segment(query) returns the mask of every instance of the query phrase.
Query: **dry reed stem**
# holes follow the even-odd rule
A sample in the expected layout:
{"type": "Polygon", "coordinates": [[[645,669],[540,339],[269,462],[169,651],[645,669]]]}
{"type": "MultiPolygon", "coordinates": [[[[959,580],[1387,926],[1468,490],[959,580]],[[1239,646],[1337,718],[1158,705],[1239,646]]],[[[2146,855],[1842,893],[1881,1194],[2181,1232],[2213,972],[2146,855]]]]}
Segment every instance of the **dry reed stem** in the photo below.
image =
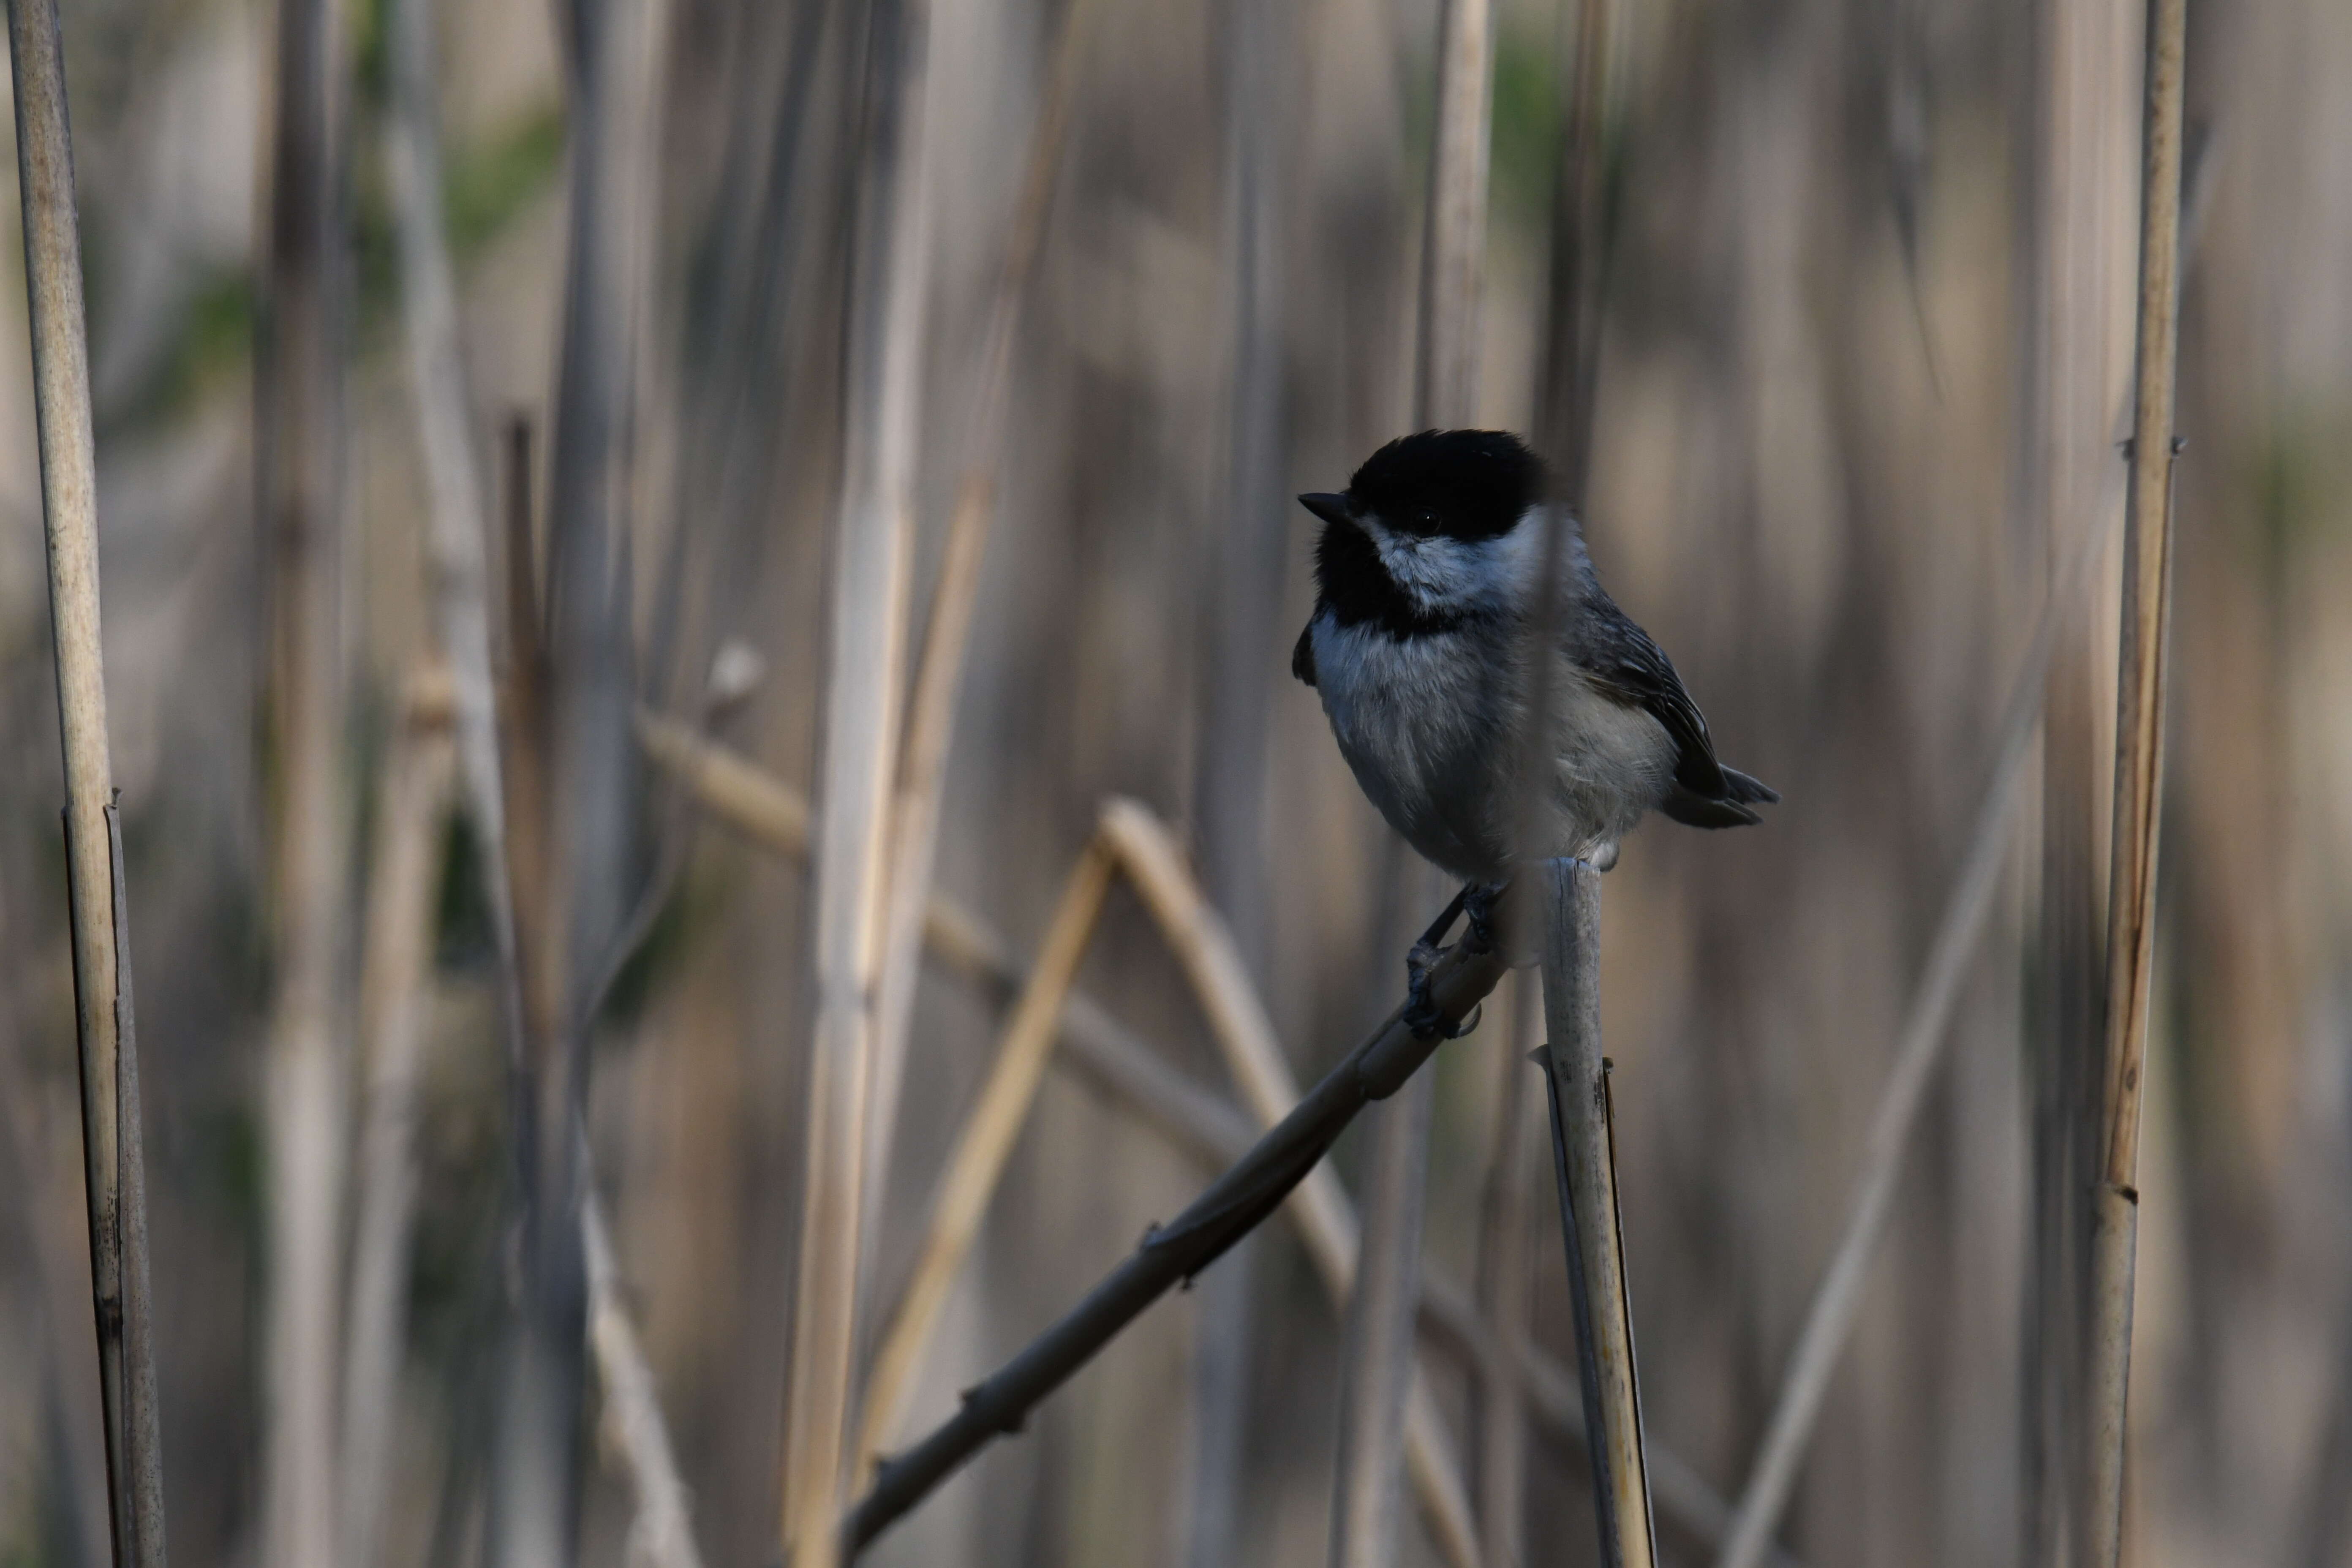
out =
{"type": "Polygon", "coordinates": [[[2092,1331],[2088,1376],[2088,1564],[2111,1568],[2121,1557],[2137,1196],[2135,1184],[2153,955],[2171,560],[2171,511],[2180,259],[2186,0],[2149,0],[2147,16],[2143,174],[2133,435],[2126,509],[2107,928],[2105,1144],[2095,1201],[2091,1279],[2092,1331]]]}
{"type": "Polygon", "coordinates": [[[268,1568],[310,1568],[338,1552],[335,1394],[341,1380],[341,1271],[350,1039],[344,966],[348,866],[344,787],[345,658],[341,623],[343,535],[340,191],[343,164],[341,10],[326,0],[281,0],[278,12],[264,352],[257,361],[261,469],[257,479],[269,567],[268,711],[275,768],[268,823],[274,968],[266,1070],[269,1237],[265,1339],[261,1559],[268,1568]]]}
{"type": "Polygon", "coordinates": [[[992,1064],[934,1188],[929,1220],[917,1261],[867,1374],[863,1424],[856,1454],[861,1486],[868,1482],[884,1446],[902,1420],[904,1403],[955,1278],[979,1233],[980,1226],[1042,1079],[1066,1002],[1108,895],[1115,866],[1099,833],[1079,853],[1017,1004],[1003,1029],[992,1064]]]}
{"type": "MultiPolygon", "coordinates": [[[[1247,1153],[1255,1132],[1220,1099],[1202,1092],[1083,992],[1071,994],[1062,1018],[1066,1050],[1051,1059],[1069,1066],[1212,1167],[1232,1164],[1247,1153]]],[[[636,724],[648,756],[674,774],[717,819],[774,852],[796,859],[807,857],[810,815],[805,799],[790,786],[684,723],[641,708],[636,724]]],[[[935,959],[968,981],[1008,1003],[1026,982],[1010,949],[978,914],[935,890],[928,905],[925,944],[935,959]]],[[[1358,1223],[1328,1166],[1318,1166],[1283,1205],[1335,1304],[1344,1307],[1353,1279],[1358,1223]]],[[[1710,1547],[1720,1542],[1731,1510],[1696,1471],[1667,1453],[1653,1451],[1651,1464],[1655,1499],[1685,1531],[1710,1547]]],[[[1581,1447],[1585,1430],[1573,1373],[1538,1345],[1529,1344],[1521,1371],[1535,1414],[1559,1437],[1581,1447]]],[[[1468,1293],[1439,1276],[1426,1281],[1422,1306],[1423,1326],[1449,1339],[1468,1361],[1479,1359],[1488,1331],[1468,1293]]],[[[1255,1082],[1266,1098],[1252,1107],[1260,1130],[1276,1123],[1300,1098],[1277,1052],[1273,1074],[1248,1066],[1233,1068],[1246,1095],[1255,1082]]],[[[1423,1401],[1414,1396],[1407,1410],[1408,1461],[1424,1488],[1416,1435],[1423,1401]]]]}
{"type": "Polygon", "coordinates": [[[869,1103],[877,1031],[877,1005],[890,891],[891,811],[898,737],[929,253],[925,65],[928,0],[902,0],[869,13],[872,44],[856,254],[859,275],[877,281],[852,300],[842,515],[836,548],[814,903],[815,1004],[806,1100],[805,1171],[782,1463],[782,1548],[794,1568],[831,1568],[841,1558],[838,1528],[851,1472],[848,1424],[861,1285],[869,1103]]]}
{"type": "Polygon", "coordinates": [[[1477,416],[1480,316],[1486,223],[1493,46],[1490,0],[1445,0],[1441,15],[1438,68],[1436,141],[1432,158],[1423,237],[1414,411],[1420,426],[1472,424],[1477,416]]]}
{"type": "Polygon", "coordinates": [[[1606,1062],[1601,1054],[1599,994],[1600,874],[1583,861],[1560,858],[1545,864],[1544,999],[1549,1041],[1542,1056],[1550,1096],[1556,1165],[1576,1322],[1602,1561],[1612,1568],[1652,1568],[1656,1551],[1617,1195],[1606,1062]]]}
{"type": "Polygon", "coordinates": [[[149,1568],[165,1561],[152,1401],[134,1412],[136,1391],[152,1387],[152,1369],[131,1359],[124,1331],[134,1314],[145,1321],[147,1266],[127,1218],[144,1213],[143,1168],[124,1135],[137,1126],[139,1107],[122,1094],[136,1068],[126,1072],[121,1030],[130,1005],[128,954],[121,944],[125,912],[119,909],[100,624],[95,468],[79,234],[63,59],[55,0],[10,0],[7,6],[36,417],[66,805],[64,817],[93,1310],[99,1355],[114,1561],[130,1568],[149,1568]]]}
{"type": "MultiPolygon", "coordinates": [[[[1185,972],[1229,1069],[1260,1126],[1271,1129],[1297,1104],[1300,1095],[1287,1059],[1237,945],[1188,868],[1173,835],[1144,805],[1116,797],[1105,806],[1101,827],[1185,972]]],[[[1402,1411],[1405,1460],[1442,1555],[1457,1568],[1472,1568],[1481,1558],[1457,1451],[1444,1425],[1421,1367],[1410,1368],[1402,1411]]],[[[1322,1164],[1300,1183],[1289,1200],[1318,1271],[1343,1306],[1355,1288],[1359,1246],[1357,1224],[1335,1173],[1322,1164]]]]}
{"type": "Polygon", "coordinates": [[[437,666],[413,676],[394,744],[376,829],[363,929],[360,1005],[365,1077],[341,1393],[340,1511],[343,1563],[362,1568],[374,1560],[397,1407],[399,1376],[406,1329],[409,1242],[417,1189],[412,1141],[431,982],[440,829],[447,808],[456,758],[451,734],[452,681],[437,666]]]}
{"type": "Polygon", "coordinates": [[[903,1083],[909,1026],[960,686],[995,506],[1012,389],[1013,353],[1036,267],[1076,95],[1080,63],[1102,0],[1072,0],[1063,10],[1053,61],[1029,144],[1024,176],[986,325],[978,402],[966,439],[968,455],[950,522],[910,695],[891,818],[887,906],[866,1163],[868,1226],[879,1213],[903,1083]]]}
{"type": "Polygon", "coordinates": [[[1548,336],[1538,422],[1563,504],[1580,516],[1589,481],[1602,297],[1607,258],[1606,211],[1608,97],[1613,0],[1577,0],[1572,59],[1561,77],[1571,84],[1556,174],[1552,219],[1548,336]]]}
{"type": "MultiPolygon", "coordinates": [[[[622,1457],[635,1493],[637,1510],[626,1539],[629,1562],[651,1568],[702,1568],[702,1559],[693,1538],[687,1489],[681,1480],[648,1363],[623,1300],[611,1237],[591,1178],[585,1180],[580,1217],[588,1292],[588,1338],[604,1393],[604,1430],[622,1457]]],[[[583,1134],[582,1166],[587,1170],[583,1134]]]]}

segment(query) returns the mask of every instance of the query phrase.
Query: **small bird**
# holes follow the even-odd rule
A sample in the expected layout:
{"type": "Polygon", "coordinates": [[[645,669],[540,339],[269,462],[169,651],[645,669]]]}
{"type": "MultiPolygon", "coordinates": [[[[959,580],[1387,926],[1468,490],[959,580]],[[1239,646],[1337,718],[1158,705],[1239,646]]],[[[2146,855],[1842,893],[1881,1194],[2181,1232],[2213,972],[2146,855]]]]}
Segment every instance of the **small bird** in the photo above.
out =
{"type": "Polygon", "coordinates": [[[1542,460],[1510,433],[1433,429],[1383,446],[1354,473],[1346,492],[1297,498],[1324,524],[1316,551],[1317,602],[1293,655],[1293,673],[1318,691],[1342,755],[1381,814],[1421,856],[1470,884],[1475,935],[1512,870],[1529,860],[1572,855],[1605,870],[1616,861],[1621,838],[1651,809],[1690,826],[1716,828],[1756,824],[1777,792],[1717,760],[1705,721],[1665,655],[1601,588],[1574,519],[1561,512],[1560,575],[1549,609],[1554,758],[1547,797],[1526,809],[1520,797],[1534,772],[1520,763],[1534,664],[1530,627],[1542,608],[1548,481],[1542,460]]]}

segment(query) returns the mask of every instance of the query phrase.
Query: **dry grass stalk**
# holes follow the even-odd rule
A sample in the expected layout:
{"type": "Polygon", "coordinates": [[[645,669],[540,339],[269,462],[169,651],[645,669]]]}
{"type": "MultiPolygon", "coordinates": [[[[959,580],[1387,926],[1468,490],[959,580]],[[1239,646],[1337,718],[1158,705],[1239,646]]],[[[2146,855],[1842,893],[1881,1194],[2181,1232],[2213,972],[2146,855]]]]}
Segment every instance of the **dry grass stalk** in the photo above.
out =
{"type": "MultiPolygon", "coordinates": [[[[1073,992],[1063,1011],[1064,1052],[1054,1056],[1214,1168],[1233,1164],[1247,1154],[1256,1131],[1221,1100],[1202,1093],[1083,992],[1073,992]]],[[[638,732],[649,756],[677,777],[717,819],[779,854],[802,859],[807,855],[810,816],[805,800],[789,785],[676,720],[640,710],[638,732]]],[[[1353,1210],[1327,1165],[1303,1178],[1284,1206],[1334,1302],[1343,1307],[1352,1286],[1358,1234],[1353,1210]]],[[[975,912],[935,891],[927,912],[926,945],[935,959],[965,979],[1009,1003],[1026,983],[1013,952],[975,912]]],[[[1710,1547],[1721,1540],[1731,1510],[1696,1471],[1665,1453],[1652,1453],[1655,1499],[1685,1531],[1710,1547]]],[[[1278,1122],[1300,1099],[1280,1050],[1235,1052],[1249,1032],[1216,1035],[1261,1131],[1278,1122]]],[[[1521,1372],[1534,1412],[1557,1436],[1580,1447],[1586,1439],[1574,1374],[1538,1346],[1529,1344],[1521,1372]]],[[[1481,1356],[1489,1332],[1467,1292],[1440,1278],[1431,1278],[1423,1294],[1423,1328],[1444,1335],[1471,1362],[1481,1356]]],[[[1433,1402],[1415,1393],[1407,1407],[1407,1460],[1433,1522],[1441,1519],[1430,1489],[1441,1467],[1415,1456],[1444,1440],[1433,1402]]],[[[1134,835],[1125,866],[1150,903],[1155,886],[1179,886],[1145,871],[1160,857],[1131,854],[1149,838],[1134,835]]]]}
{"type": "Polygon", "coordinates": [[[1579,1346],[1602,1561],[1613,1568],[1651,1568],[1656,1552],[1616,1189],[1606,1062],[1601,1056],[1599,1001],[1600,874],[1583,861],[1561,858],[1545,866],[1546,942],[1543,966],[1548,1045],[1543,1054],[1550,1096],[1556,1163],[1579,1346]]]}
{"type": "Polygon", "coordinates": [[[611,1238],[591,1180],[580,1208],[588,1294],[588,1337],[604,1392],[604,1431],[622,1456],[636,1495],[637,1510],[626,1542],[629,1563],[650,1568],[702,1568],[702,1559],[693,1539],[688,1494],[679,1474],[649,1367],[623,1299],[611,1238]]]}
{"type": "Polygon", "coordinates": [[[1562,502],[1580,516],[1589,482],[1602,298],[1607,259],[1606,200],[1608,175],[1606,148],[1612,0],[1577,0],[1570,58],[1559,79],[1570,84],[1553,196],[1548,336],[1538,422],[1562,502]]]}
{"type": "Polygon", "coordinates": [[[876,1010],[890,895],[891,808],[898,737],[929,244],[924,71],[928,0],[904,0],[872,11],[865,177],[856,249],[859,274],[877,284],[853,301],[844,491],[835,563],[814,907],[815,1014],[808,1074],[804,1183],[781,1483],[782,1549],[795,1568],[830,1568],[839,1558],[838,1525],[850,1476],[848,1420],[861,1281],[869,1095],[879,1020],[876,1010]]]}
{"type": "Polygon", "coordinates": [[[2105,1134],[2101,1184],[2095,1189],[2091,1268],[2092,1328],[2087,1382],[2090,1449],[2087,1563],[2110,1568],[2121,1556],[2137,1200],[2136,1175],[2153,956],[2171,556],[2171,511],[2180,262],[2186,0],[2149,0],[2147,16],[2143,174],[2133,436],[2126,509],[2107,931],[2105,1134]]]}
{"type": "Polygon", "coordinates": [[[37,437],[66,801],[65,826],[91,1279],[104,1417],[114,1562],[131,1568],[160,1568],[165,1557],[154,1405],[152,1358],[143,1365],[125,1336],[130,1321],[149,1321],[144,1237],[125,1222],[144,1213],[144,1167],[138,1155],[135,1062],[125,1063],[123,1030],[131,999],[119,881],[101,644],[94,450],[79,231],[61,42],[54,0],[9,0],[8,18],[37,437]]]}
{"type": "Polygon", "coordinates": [[[276,770],[268,826],[275,963],[267,1072],[270,1231],[263,1460],[262,1561],[271,1568],[303,1568],[331,1560],[342,1544],[336,1522],[336,1392],[341,1381],[341,1273],[348,1045],[343,956],[348,877],[342,747],[345,726],[341,296],[343,47],[341,9],[325,0],[281,0],[278,19],[265,351],[258,363],[262,470],[257,479],[270,571],[268,713],[276,770]]]}
{"type": "Polygon", "coordinates": [[[365,1073],[341,1398],[340,1519],[345,1564],[364,1568],[376,1554],[407,1319],[409,1240],[417,1188],[412,1142],[432,973],[438,853],[455,763],[451,730],[452,682],[437,666],[413,677],[397,729],[376,828],[363,930],[360,1015],[365,1073]]]}
{"type": "Polygon", "coordinates": [[[1415,398],[1416,424],[1423,426],[1475,424],[1478,402],[1480,308],[1484,284],[1493,49],[1490,0],[1446,0],[1441,14],[1438,66],[1436,141],[1432,159],[1423,238],[1415,398]]]}
{"type": "Polygon", "coordinates": [[[869,1371],[857,1460],[864,1483],[904,1415],[903,1405],[956,1275],[978,1234],[984,1214],[1041,1082],[1065,1005],[1111,884],[1114,863],[1099,835],[1090,839],[1071,871],[1020,998],[1003,1032],[992,1066],[935,1187],[928,1228],[914,1268],[869,1371]]]}
{"type": "Polygon", "coordinates": [[[891,815],[887,922],[881,973],[877,1040],[867,1136],[868,1214],[878,1212],[904,1077],[907,1043],[960,685],[992,525],[1012,394],[1013,355],[1049,214],[1086,47],[1102,0],[1073,0],[1063,9],[1052,67],[1031,135],[1024,181],[986,324],[978,404],[966,438],[968,457],[950,518],[911,690],[891,815]]]}

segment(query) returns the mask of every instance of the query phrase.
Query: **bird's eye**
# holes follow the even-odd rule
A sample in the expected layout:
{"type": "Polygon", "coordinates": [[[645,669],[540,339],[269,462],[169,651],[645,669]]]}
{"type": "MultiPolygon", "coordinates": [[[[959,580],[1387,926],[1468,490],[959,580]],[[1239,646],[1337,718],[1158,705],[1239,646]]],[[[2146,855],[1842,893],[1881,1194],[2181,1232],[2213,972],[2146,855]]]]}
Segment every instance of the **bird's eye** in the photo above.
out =
{"type": "Polygon", "coordinates": [[[1417,514],[1416,521],[1422,530],[1431,532],[1437,531],[1441,523],[1437,513],[1433,509],[1423,508],[1417,514]]]}

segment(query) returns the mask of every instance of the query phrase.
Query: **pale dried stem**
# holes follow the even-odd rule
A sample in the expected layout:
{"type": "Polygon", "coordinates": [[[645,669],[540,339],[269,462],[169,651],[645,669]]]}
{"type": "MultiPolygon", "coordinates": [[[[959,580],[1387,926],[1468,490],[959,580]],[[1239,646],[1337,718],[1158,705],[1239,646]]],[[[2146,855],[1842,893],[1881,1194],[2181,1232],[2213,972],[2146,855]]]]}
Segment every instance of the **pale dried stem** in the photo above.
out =
{"type": "Polygon", "coordinates": [[[350,1022],[345,1009],[344,915],[349,877],[342,742],[345,731],[345,654],[341,624],[343,545],[340,188],[343,154],[341,10],[325,0],[282,0],[278,12],[275,131],[271,156],[267,333],[258,363],[261,469],[257,480],[269,568],[268,709],[276,768],[268,825],[274,973],[266,1073],[269,1235],[264,1372],[262,1562],[269,1568],[310,1568],[338,1552],[335,1394],[341,1381],[341,1274],[350,1022]]]}
{"type": "Polygon", "coordinates": [[[831,1568],[841,1557],[838,1526],[851,1478],[848,1425],[861,1285],[869,1103],[879,1021],[876,1010],[890,895],[891,808],[897,773],[929,254],[925,65],[929,0],[899,0],[869,12],[872,50],[856,254],[858,276],[873,285],[854,290],[845,440],[845,480],[836,546],[813,914],[816,933],[799,1248],[782,1463],[782,1550],[795,1568],[831,1568]]]}
{"type": "Polygon", "coordinates": [[[887,1443],[900,1423],[913,1378],[1029,1111],[1059,1028],[1061,1015],[1109,888],[1115,866],[1099,836],[1088,842],[1073,868],[1018,1002],[1002,1034],[992,1066],[934,1188],[928,1226],[917,1259],[869,1372],[857,1457],[860,1486],[867,1483],[887,1443]]]}
{"type": "MultiPolygon", "coordinates": [[[[1254,1108],[1248,1121],[1172,1070],[1084,992],[1073,992],[1062,1013],[1064,1051],[1050,1058],[1080,1073],[1209,1165],[1229,1165],[1247,1154],[1257,1127],[1271,1126],[1299,1096],[1278,1051],[1270,1058],[1256,1053],[1231,1068],[1254,1108]],[[1270,1059],[1276,1071],[1259,1070],[1270,1059]]],[[[639,710],[637,731],[649,757],[674,774],[714,817],[777,854],[801,860],[809,853],[810,814],[804,796],[757,766],[674,719],[639,710]]],[[[974,985],[1009,1002],[1026,983],[1011,950],[977,913],[935,890],[926,911],[926,946],[935,959],[974,985]]],[[[1284,1205],[1329,1295],[1343,1308],[1352,1285],[1358,1233],[1355,1215],[1327,1166],[1306,1176],[1284,1205]]],[[[1696,1472],[1666,1453],[1651,1455],[1656,1499],[1688,1532],[1709,1545],[1720,1541],[1730,1510],[1696,1472]]],[[[1534,1413],[1562,1438],[1581,1447],[1584,1428],[1574,1374],[1539,1346],[1530,1345],[1521,1372],[1534,1413]]],[[[1477,1360],[1488,1332],[1467,1292],[1440,1277],[1426,1280],[1423,1300],[1423,1327],[1448,1339],[1466,1359],[1477,1360]]],[[[1425,1489],[1417,1429],[1423,1402],[1417,1396],[1408,1407],[1408,1463],[1425,1489]]]]}
{"type": "Polygon", "coordinates": [[[1560,858],[1541,866],[1546,921],[1543,971],[1548,1043],[1543,1057],[1550,1098],[1556,1165],[1579,1349],[1602,1561],[1612,1568],[1651,1568],[1657,1557],[1618,1202],[1606,1062],[1601,1053],[1599,991],[1600,874],[1582,860],[1560,858]]]}
{"type": "Polygon", "coordinates": [[[2186,0],[2149,0],[2147,15],[2143,175],[2133,429],[2126,524],[2107,928],[2105,1137],[2100,1184],[2095,1197],[2091,1276],[2092,1324],[2088,1374],[2088,1564],[2110,1568],[2121,1559],[2137,1201],[2136,1174],[2153,957],[2171,560],[2171,512],[2180,263],[2186,0]]]}
{"type": "Polygon", "coordinates": [[[146,1311],[146,1258],[125,1250],[140,1240],[124,1220],[143,1209],[143,1170],[131,1138],[140,1108],[122,1093],[136,1069],[126,1070],[120,1025],[130,1002],[128,954],[120,949],[110,766],[101,644],[94,450],[77,210],[61,41],[54,0],[11,0],[7,7],[38,452],[66,804],[64,813],[89,1237],[114,1562],[140,1568],[165,1562],[154,1405],[137,1394],[152,1386],[152,1365],[127,1364],[126,1323],[146,1311]]]}
{"type": "Polygon", "coordinates": [[[911,690],[890,820],[889,881],[866,1162],[868,1231],[878,1215],[904,1079],[908,1037],[959,692],[995,503],[1012,392],[1013,353],[1034,279],[1076,91],[1078,69],[1101,0],[1072,0],[1064,9],[1054,59],[1031,138],[1024,181],[986,324],[978,402],[967,437],[967,458],[950,518],[911,690]]]}
{"type": "Polygon", "coordinates": [[[456,760],[451,734],[452,683],[437,666],[412,678],[379,811],[362,935],[360,1010],[365,1079],[358,1155],[357,1194],[342,1379],[340,1513],[345,1564],[363,1568],[376,1558],[406,1330],[409,1244],[417,1189],[413,1146],[426,1019],[429,1013],[440,840],[456,760]]]}

